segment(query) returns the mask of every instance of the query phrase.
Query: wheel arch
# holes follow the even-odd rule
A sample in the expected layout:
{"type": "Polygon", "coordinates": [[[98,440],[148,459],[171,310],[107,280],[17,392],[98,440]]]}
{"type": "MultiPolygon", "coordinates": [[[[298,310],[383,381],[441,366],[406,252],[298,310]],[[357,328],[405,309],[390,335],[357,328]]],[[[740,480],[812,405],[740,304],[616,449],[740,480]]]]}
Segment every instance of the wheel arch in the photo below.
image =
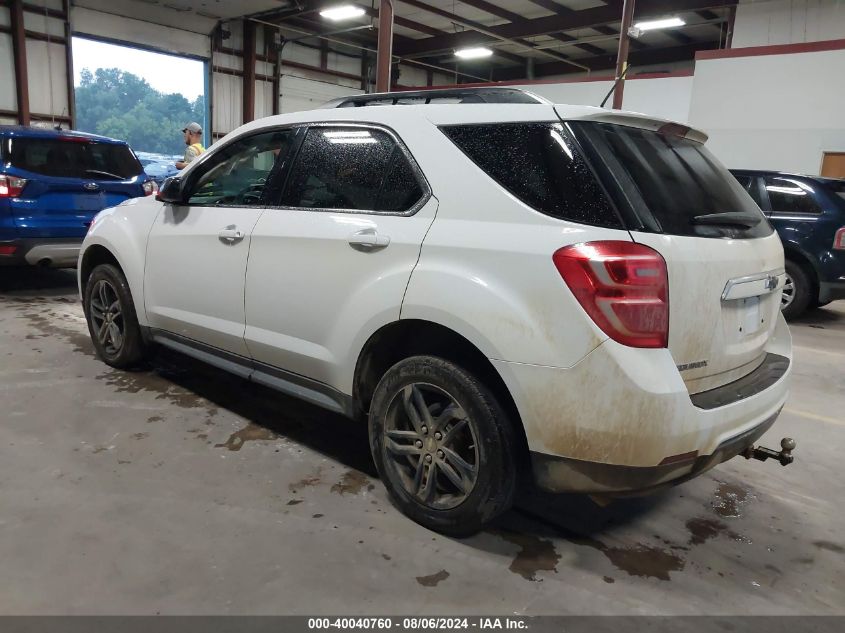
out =
{"type": "Polygon", "coordinates": [[[477,346],[464,336],[450,328],[435,322],[418,319],[402,319],[384,325],[369,337],[358,356],[353,381],[353,397],[356,409],[362,416],[367,414],[376,386],[388,369],[398,362],[411,356],[422,355],[436,356],[454,362],[472,373],[484,383],[496,396],[512,422],[519,444],[518,449],[521,465],[527,464],[529,457],[526,433],[516,404],[503,378],[488,358],[477,346]]]}
{"type": "Polygon", "coordinates": [[[813,258],[800,248],[789,242],[783,242],[784,252],[785,259],[791,261],[800,267],[807,275],[812,285],[811,294],[811,300],[818,300],[820,284],[820,275],[816,265],[813,261],[813,258]]]}

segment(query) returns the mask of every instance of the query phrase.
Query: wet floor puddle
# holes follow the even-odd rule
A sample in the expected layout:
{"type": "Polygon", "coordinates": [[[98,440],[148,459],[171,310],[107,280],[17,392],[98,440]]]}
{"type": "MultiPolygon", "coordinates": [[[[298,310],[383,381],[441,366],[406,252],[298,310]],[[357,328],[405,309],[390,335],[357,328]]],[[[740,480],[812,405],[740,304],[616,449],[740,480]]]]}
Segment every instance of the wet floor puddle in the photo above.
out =
{"type": "Polygon", "coordinates": [[[249,422],[247,426],[231,434],[225,443],[215,444],[215,448],[226,448],[231,451],[239,451],[247,441],[264,441],[275,440],[278,436],[270,430],[264,427],[249,422]]]}
{"type": "Polygon", "coordinates": [[[434,587],[451,575],[446,570],[442,570],[434,574],[427,576],[422,576],[416,577],[416,580],[420,585],[428,587],[434,587]]]}

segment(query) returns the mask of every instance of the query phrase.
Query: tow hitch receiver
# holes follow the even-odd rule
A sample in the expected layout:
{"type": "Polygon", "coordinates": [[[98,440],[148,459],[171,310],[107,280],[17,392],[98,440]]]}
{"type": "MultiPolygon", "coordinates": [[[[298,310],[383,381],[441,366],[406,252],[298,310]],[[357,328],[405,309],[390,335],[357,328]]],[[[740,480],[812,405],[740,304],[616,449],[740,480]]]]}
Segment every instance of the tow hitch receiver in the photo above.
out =
{"type": "Polygon", "coordinates": [[[769,457],[778,460],[783,467],[792,463],[794,459],[792,453],[796,446],[796,442],[791,438],[783,438],[780,443],[782,448],[780,452],[760,446],[750,446],[741,454],[747,459],[755,459],[761,461],[766,461],[769,457]]]}

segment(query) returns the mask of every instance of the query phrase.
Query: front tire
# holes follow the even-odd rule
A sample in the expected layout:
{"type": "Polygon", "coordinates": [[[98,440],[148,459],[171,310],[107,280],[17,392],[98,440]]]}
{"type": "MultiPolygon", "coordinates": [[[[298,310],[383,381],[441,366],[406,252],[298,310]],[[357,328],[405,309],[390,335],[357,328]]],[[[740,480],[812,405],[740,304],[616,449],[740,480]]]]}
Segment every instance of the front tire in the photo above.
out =
{"type": "Polygon", "coordinates": [[[452,362],[432,356],[414,356],[401,361],[388,370],[375,390],[369,414],[369,440],[375,464],[392,500],[402,512],[424,527],[449,535],[461,537],[473,534],[511,506],[517,481],[514,430],[503,409],[488,388],[469,372],[452,362]]]}
{"type": "Polygon", "coordinates": [[[146,354],[146,346],[143,339],[128,284],[121,270],[112,264],[102,264],[94,268],[86,283],[84,294],[84,308],[90,334],[97,354],[105,363],[113,367],[123,369],[134,367],[142,361],[146,354]]]}

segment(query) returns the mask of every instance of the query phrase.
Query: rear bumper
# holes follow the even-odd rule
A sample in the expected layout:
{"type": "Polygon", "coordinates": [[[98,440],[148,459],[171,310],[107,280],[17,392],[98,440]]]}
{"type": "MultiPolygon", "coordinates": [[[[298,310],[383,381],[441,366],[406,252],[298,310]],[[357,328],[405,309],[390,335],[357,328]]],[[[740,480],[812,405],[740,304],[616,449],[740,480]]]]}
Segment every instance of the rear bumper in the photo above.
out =
{"type": "Polygon", "coordinates": [[[31,238],[27,239],[0,240],[0,247],[7,247],[3,250],[14,249],[12,253],[7,255],[0,255],[0,266],[14,266],[37,265],[55,268],[71,268],[76,267],[80,249],[82,242],[82,238],[31,238]]]}
{"type": "Polygon", "coordinates": [[[759,424],[722,442],[712,454],[695,456],[685,461],[648,467],[636,467],[590,462],[532,452],[531,457],[535,481],[540,488],[552,492],[580,492],[612,494],[643,492],[687,481],[740,454],[764,434],[774,423],[780,413],[779,410],[759,424]]]}
{"type": "Polygon", "coordinates": [[[554,492],[620,493],[640,491],[694,476],[740,453],[771,426],[787,399],[791,362],[791,341],[787,325],[781,316],[766,350],[768,356],[752,374],[712,391],[690,395],[668,349],[633,349],[608,340],[574,366],[566,369],[493,361],[514,398],[524,426],[538,486],[554,492]]]}
{"type": "Polygon", "coordinates": [[[820,282],[819,287],[819,303],[826,303],[832,301],[845,299],[845,275],[840,280],[831,282],[820,282]]]}

